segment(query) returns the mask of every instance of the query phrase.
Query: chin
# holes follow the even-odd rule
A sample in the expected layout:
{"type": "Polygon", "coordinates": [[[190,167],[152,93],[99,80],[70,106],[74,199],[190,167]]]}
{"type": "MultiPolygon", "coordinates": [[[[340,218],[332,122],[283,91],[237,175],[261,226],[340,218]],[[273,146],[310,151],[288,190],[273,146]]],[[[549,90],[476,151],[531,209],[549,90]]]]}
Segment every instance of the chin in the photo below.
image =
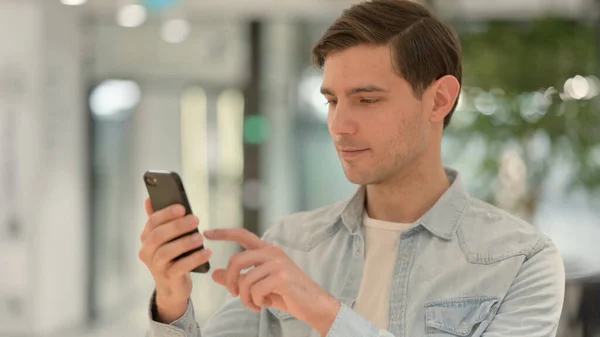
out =
{"type": "Polygon", "coordinates": [[[348,169],[346,169],[345,172],[346,178],[352,183],[358,185],[365,185],[372,184],[374,180],[371,172],[360,172],[356,170],[348,169]]]}

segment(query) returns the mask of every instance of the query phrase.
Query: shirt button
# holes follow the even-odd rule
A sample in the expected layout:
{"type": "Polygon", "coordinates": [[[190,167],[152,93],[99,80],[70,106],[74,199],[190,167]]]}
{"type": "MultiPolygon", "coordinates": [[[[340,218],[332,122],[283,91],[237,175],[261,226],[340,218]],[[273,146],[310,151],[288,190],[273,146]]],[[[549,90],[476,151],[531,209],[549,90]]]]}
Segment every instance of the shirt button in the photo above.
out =
{"type": "Polygon", "coordinates": [[[467,323],[462,323],[459,327],[459,332],[462,334],[466,334],[470,331],[469,326],[467,323]]]}
{"type": "Polygon", "coordinates": [[[356,249],[356,255],[360,255],[362,250],[361,249],[360,247],[356,249]]]}

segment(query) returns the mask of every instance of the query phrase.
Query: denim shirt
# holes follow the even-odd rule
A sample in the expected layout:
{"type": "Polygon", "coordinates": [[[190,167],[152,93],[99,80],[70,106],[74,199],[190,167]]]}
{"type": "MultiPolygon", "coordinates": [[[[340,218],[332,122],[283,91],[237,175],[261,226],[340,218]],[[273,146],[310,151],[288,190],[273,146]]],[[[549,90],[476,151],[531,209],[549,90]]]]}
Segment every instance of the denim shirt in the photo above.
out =
{"type": "MultiPolygon", "coordinates": [[[[266,232],[263,239],[282,248],[307,274],[343,304],[327,337],[377,337],[466,336],[502,337],[506,336],[555,337],[563,303],[565,279],[563,261],[554,243],[531,225],[501,210],[468,195],[456,171],[446,169],[451,185],[435,205],[406,232],[399,235],[392,284],[389,296],[389,324],[387,330],[381,330],[352,310],[362,278],[364,259],[364,241],[362,231],[365,189],[361,187],[351,200],[312,211],[295,214],[287,217],[266,232]]],[[[316,337],[320,334],[304,322],[287,313],[271,308],[264,308],[258,314],[245,307],[239,298],[228,297],[221,309],[209,319],[202,329],[196,324],[192,302],[183,317],[169,325],[150,320],[149,337],[316,337]]]]}

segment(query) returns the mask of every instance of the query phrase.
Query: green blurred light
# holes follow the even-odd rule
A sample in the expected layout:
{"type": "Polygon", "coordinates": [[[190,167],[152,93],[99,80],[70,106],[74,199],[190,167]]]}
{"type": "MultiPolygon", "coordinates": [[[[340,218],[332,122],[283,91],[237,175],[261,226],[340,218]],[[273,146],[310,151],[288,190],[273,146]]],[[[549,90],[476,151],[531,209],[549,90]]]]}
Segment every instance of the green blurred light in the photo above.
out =
{"type": "Polygon", "coordinates": [[[159,12],[163,12],[175,6],[181,0],[141,0],[141,4],[146,7],[149,11],[157,13],[159,12]]]}
{"type": "Polygon", "coordinates": [[[270,123],[268,119],[264,116],[258,115],[253,116],[249,116],[245,119],[244,126],[244,142],[252,144],[262,144],[266,142],[270,136],[270,123]]]}

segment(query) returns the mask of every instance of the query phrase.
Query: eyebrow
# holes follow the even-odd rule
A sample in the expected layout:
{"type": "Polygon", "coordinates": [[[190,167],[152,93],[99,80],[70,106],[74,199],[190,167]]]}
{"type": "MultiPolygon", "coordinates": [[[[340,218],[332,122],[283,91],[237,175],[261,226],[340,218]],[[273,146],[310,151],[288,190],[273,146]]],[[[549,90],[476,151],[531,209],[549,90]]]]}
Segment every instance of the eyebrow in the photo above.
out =
{"type": "MultiPolygon", "coordinates": [[[[367,86],[362,86],[349,89],[345,91],[346,96],[349,96],[360,93],[371,93],[382,92],[386,92],[388,91],[380,87],[373,85],[365,85],[367,86]]],[[[332,90],[325,87],[321,87],[321,93],[324,95],[336,96],[335,95],[332,90]]]]}

